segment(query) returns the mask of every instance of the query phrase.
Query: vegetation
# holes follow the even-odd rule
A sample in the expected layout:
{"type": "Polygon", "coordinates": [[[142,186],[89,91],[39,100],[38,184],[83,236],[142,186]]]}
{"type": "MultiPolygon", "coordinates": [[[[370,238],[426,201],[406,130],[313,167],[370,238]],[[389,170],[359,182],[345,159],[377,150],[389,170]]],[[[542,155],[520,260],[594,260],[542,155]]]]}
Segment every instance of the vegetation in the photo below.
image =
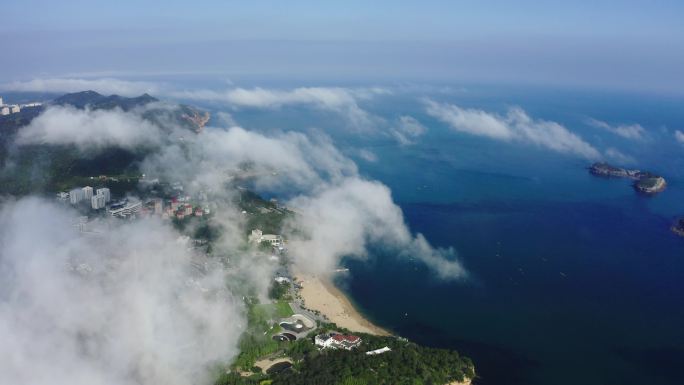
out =
{"type": "Polygon", "coordinates": [[[256,361],[261,357],[283,351],[287,345],[287,342],[274,341],[271,337],[281,331],[280,327],[272,321],[291,316],[293,313],[289,305],[285,302],[279,302],[274,304],[248,304],[248,328],[241,338],[240,343],[240,353],[233,365],[233,368],[247,371],[251,369],[256,361]]]}
{"type": "Polygon", "coordinates": [[[273,281],[273,282],[269,290],[269,298],[276,300],[286,300],[291,299],[289,295],[289,291],[292,285],[288,282],[279,282],[273,281]]]}
{"type": "Polygon", "coordinates": [[[318,351],[308,339],[292,344],[288,354],[301,359],[291,371],[287,371],[274,376],[273,385],[295,384],[299,385],[316,384],[354,384],[371,385],[380,384],[415,385],[419,384],[430,385],[441,385],[474,377],[474,367],[470,359],[461,356],[455,351],[423,347],[397,338],[362,335],[364,342],[363,348],[350,351],[334,350],[318,351]],[[364,352],[385,346],[391,347],[392,351],[383,354],[368,356],[364,352]]]}

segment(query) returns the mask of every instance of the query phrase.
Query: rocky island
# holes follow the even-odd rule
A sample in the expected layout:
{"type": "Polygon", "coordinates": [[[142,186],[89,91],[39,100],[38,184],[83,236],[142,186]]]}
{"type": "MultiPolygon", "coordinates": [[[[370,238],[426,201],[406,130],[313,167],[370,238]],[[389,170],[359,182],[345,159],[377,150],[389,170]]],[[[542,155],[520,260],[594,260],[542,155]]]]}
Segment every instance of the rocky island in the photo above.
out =
{"type": "Polygon", "coordinates": [[[589,171],[592,175],[610,178],[626,178],[634,180],[633,186],[637,191],[646,194],[655,194],[661,192],[665,189],[667,184],[665,179],[661,176],[652,173],[647,171],[633,170],[618,167],[605,163],[600,162],[592,164],[589,168],[589,171]]]}
{"type": "Polygon", "coordinates": [[[672,231],[676,234],[680,236],[684,237],[684,217],[680,217],[676,222],[671,228],[672,231]]]}

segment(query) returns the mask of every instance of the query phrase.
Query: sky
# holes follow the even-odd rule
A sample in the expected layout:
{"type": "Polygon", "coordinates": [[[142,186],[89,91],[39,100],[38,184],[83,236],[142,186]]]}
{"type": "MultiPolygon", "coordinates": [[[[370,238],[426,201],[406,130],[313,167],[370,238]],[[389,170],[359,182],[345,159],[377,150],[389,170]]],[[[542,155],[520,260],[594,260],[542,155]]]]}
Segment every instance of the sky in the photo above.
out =
{"type": "Polygon", "coordinates": [[[588,2],[547,1],[383,1],[373,2],[349,1],[336,4],[310,1],[261,1],[257,2],[207,1],[190,3],[178,1],[87,1],[56,2],[29,0],[4,4],[0,18],[0,35],[5,52],[0,80],[5,82],[45,77],[121,76],[125,77],[170,76],[181,74],[225,76],[292,77],[315,83],[336,80],[350,82],[419,80],[441,82],[536,85],[621,89],[679,94],[684,87],[684,27],[681,21],[684,5],[677,1],[627,1],[603,0],[588,2]]]}

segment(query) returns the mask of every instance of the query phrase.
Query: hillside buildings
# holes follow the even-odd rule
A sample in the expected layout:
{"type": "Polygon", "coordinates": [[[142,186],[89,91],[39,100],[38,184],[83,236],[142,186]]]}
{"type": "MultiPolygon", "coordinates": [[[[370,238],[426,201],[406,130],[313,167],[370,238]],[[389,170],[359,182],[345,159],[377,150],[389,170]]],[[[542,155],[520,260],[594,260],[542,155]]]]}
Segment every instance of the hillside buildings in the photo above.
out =
{"type": "Polygon", "coordinates": [[[1,96],[0,99],[0,115],[7,115],[21,112],[21,108],[30,107],[37,107],[43,104],[35,102],[21,105],[15,104],[9,105],[5,104],[1,96]]]}

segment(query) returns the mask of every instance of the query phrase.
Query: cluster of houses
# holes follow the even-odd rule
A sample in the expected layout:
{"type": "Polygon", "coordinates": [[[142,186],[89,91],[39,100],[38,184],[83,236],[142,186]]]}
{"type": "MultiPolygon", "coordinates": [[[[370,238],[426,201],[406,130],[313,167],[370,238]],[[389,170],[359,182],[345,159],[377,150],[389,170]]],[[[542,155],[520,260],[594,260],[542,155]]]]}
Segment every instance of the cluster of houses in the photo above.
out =
{"type": "Polygon", "coordinates": [[[175,197],[167,201],[166,209],[163,209],[163,201],[160,199],[154,201],[155,213],[157,213],[157,207],[159,207],[159,211],[164,219],[172,219],[183,220],[190,217],[201,217],[205,215],[208,215],[212,212],[208,206],[204,206],[194,205],[190,203],[191,196],[180,196],[179,197],[175,197]]]}

